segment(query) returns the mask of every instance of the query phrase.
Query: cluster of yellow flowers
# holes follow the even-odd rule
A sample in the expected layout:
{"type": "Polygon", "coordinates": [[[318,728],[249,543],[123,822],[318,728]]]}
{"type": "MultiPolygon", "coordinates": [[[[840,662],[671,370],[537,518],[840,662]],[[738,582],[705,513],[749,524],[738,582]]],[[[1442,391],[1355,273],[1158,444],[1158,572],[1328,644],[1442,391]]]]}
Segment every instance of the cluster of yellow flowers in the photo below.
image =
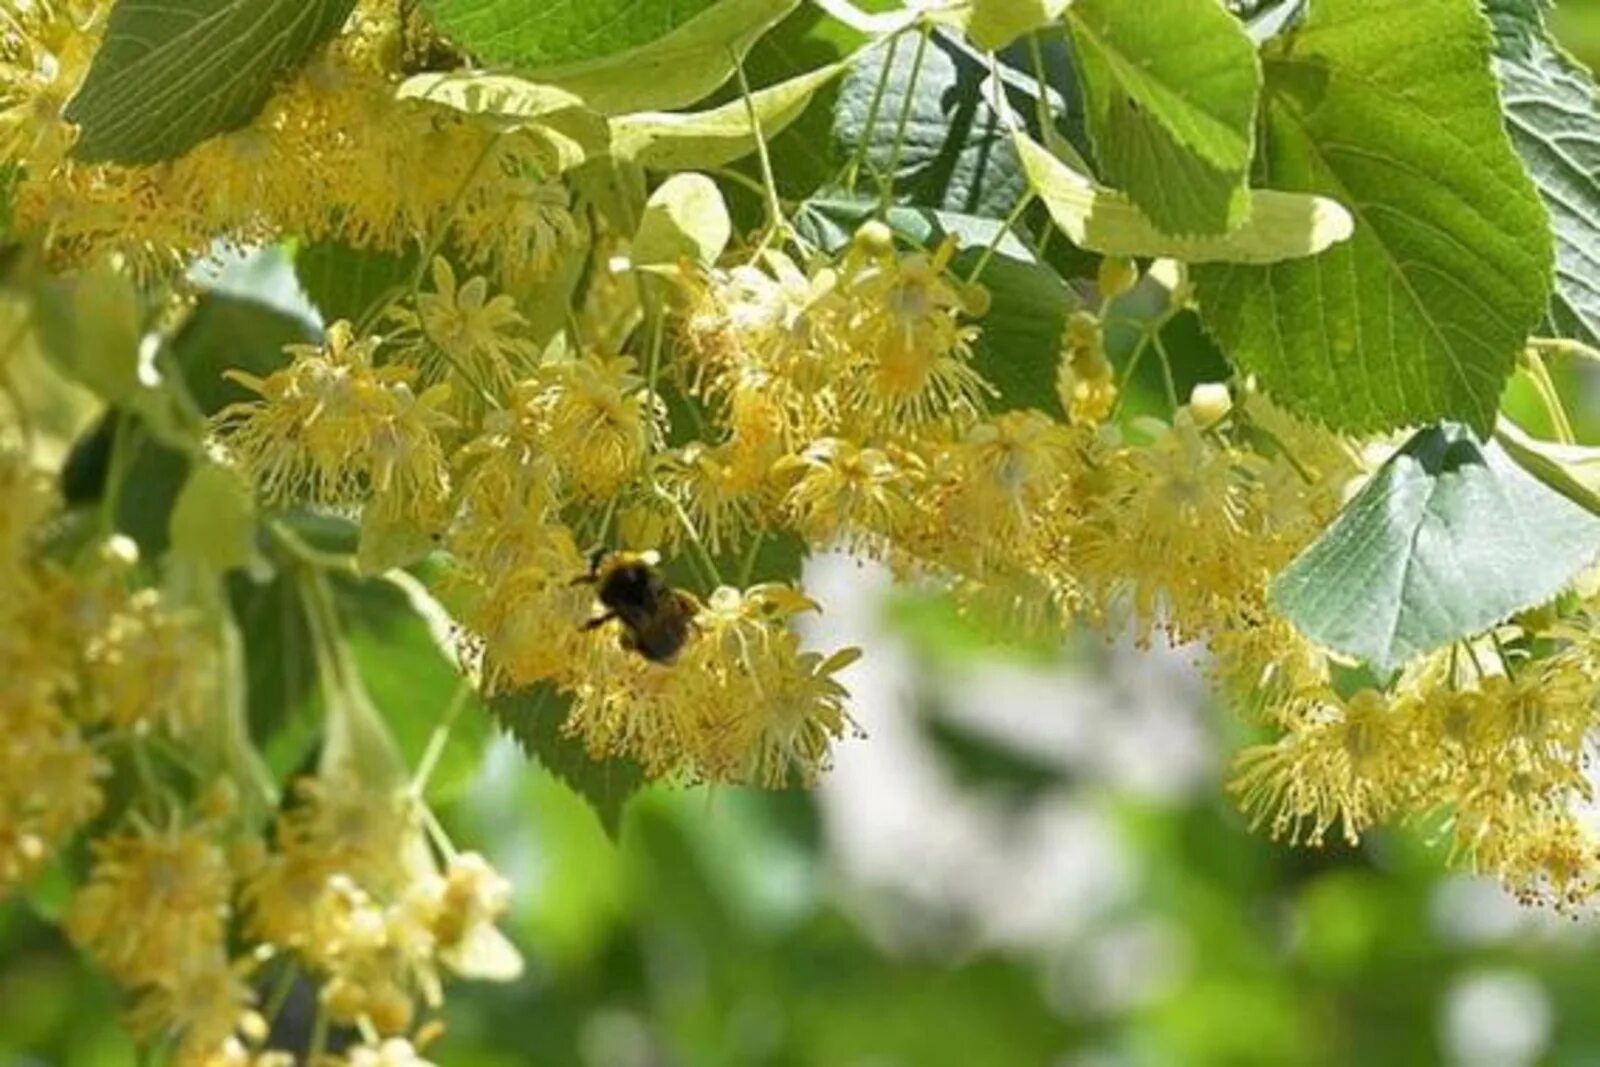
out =
{"type": "MultiPolygon", "coordinates": [[[[1322,531],[1370,465],[1353,442],[1285,415],[1245,380],[1201,384],[1159,419],[1126,417],[1127,377],[1106,354],[1113,300],[1142,281],[1132,261],[1107,259],[1095,303],[1068,316],[1043,394],[1018,407],[982,370],[987,291],[953,271],[955,243],[908,251],[877,221],[830,254],[771,229],[749,253],[671,271],[630,269],[628,240],[595,211],[575,215],[559,149],[530,125],[510,130],[396,95],[409,52],[428,32],[393,3],[361,2],[342,33],[279,90],[252,123],[154,167],[74,161],[64,108],[87,71],[112,6],[105,0],[33,0],[0,8],[0,164],[13,187],[11,229],[55,266],[116,261],[164,282],[219,240],[247,245],[293,236],[424,255],[414,277],[263,375],[230,374],[254,396],[214,414],[195,448],[243,471],[267,507],[309,506],[360,519],[359,564],[378,572],[437,553],[450,562],[441,592],[460,624],[463,683],[492,696],[545,686],[565,696],[562,728],[598,759],[632,759],[653,779],[777,787],[815,781],[852,725],[839,675],[858,653],[806,648],[791,624],[820,606],[761,562],[772,548],[845,549],[951,592],[966,609],[1058,632],[1076,626],[1204,645],[1217,684],[1276,738],[1242,753],[1235,787],[1247,812],[1278,835],[1313,844],[1392,820],[1435,821],[1463,862],[1499,875],[1526,897],[1572,907],[1600,893],[1600,846],[1578,819],[1600,670],[1588,593],[1422,659],[1385,686],[1308,642],[1268,608],[1268,583],[1322,531]],[[584,276],[560,326],[535,325],[534,282],[566,273],[584,276]],[[630,592],[606,587],[617,558],[639,569],[630,592]]],[[[510,889],[481,856],[456,851],[421,798],[431,762],[409,773],[343,649],[319,564],[308,557],[304,592],[329,730],[318,771],[280,798],[231,764],[188,766],[179,748],[221,730],[227,610],[154,577],[119,538],[58,536],[59,503],[9,422],[0,426],[0,895],[21,887],[89,827],[92,861],[65,923],[73,939],[135,998],[131,1025],[188,1064],[278,1066],[289,1059],[267,1048],[277,1000],[263,992],[270,974],[316,982],[321,1026],[353,1027],[362,1042],[338,1061],[352,1066],[421,1064],[447,976],[506,981],[521,961],[496,928],[510,889]],[[137,784],[113,793],[112,770],[137,784]]],[[[1172,315],[1188,301],[1181,276],[1168,287],[1172,315]]]]}
{"type": "Polygon", "coordinates": [[[272,97],[265,110],[245,128],[208,140],[174,162],[142,167],[87,164],[68,158],[75,132],[62,113],[87,73],[113,6],[112,0],[38,0],[0,10],[0,159],[19,167],[13,207],[17,228],[34,235],[55,263],[71,264],[117,252],[142,271],[167,272],[212,249],[219,239],[239,244],[273,240],[281,232],[396,251],[423,232],[450,238],[466,259],[521,283],[543,276],[580,234],[563,185],[528,175],[554,172],[559,161],[548,142],[533,131],[499,132],[431,105],[396,98],[395,88],[408,51],[428,47],[427,25],[415,16],[402,26],[393,0],[362,0],[344,32],[272,97]]]}
{"type": "Polygon", "coordinates": [[[218,639],[206,628],[203,612],[158,589],[140,588],[137,552],[124,537],[90,541],[85,549],[56,527],[59,506],[47,478],[33,467],[9,419],[0,422],[0,609],[0,898],[21,888],[58,857],[72,835],[92,827],[91,863],[63,922],[73,940],[136,999],[127,1019],[143,1039],[169,1041],[179,1064],[272,1066],[294,1062],[285,1054],[260,1050],[270,1031],[262,990],[264,967],[317,978],[327,1023],[355,1028],[367,1037],[347,1063],[422,1063],[406,1035],[431,1033],[417,1026],[416,1007],[439,1008],[444,974],[504,981],[520,973],[520,957],[494,926],[509,902],[509,886],[479,855],[456,852],[426,810],[363,693],[345,676],[330,687],[330,738],[318,777],[301,780],[271,829],[245,811],[225,762],[207,767],[202,757],[222,718],[218,639]],[[108,792],[113,772],[131,774],[137,785],[108,792]]]}

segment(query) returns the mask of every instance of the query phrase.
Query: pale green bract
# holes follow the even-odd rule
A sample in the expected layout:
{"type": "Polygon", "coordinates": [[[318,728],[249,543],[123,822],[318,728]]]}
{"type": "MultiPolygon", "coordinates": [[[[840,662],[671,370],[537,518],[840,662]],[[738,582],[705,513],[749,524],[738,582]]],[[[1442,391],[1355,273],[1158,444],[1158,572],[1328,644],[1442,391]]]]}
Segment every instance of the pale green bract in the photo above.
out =
{"type": "Polygon", "coordinates": [[[1250,212],[1246,221],[1230,233],[1212,236],[1176,236],[1162,230],[1121,192],[1098,186],[1026,136],[1019,133],[1013,138],[1032,188],[1046,206],[1056,225],[1078,246],[1109,255],[1176,258],[1190,263],[1229,262],[1260,264],[1313,255],[1351,237],[1352,217],[1336,202],[1325,197],[1267,190],[1252,190],[1249,194],[1250,212]]]}
{"type": "Polygon", "coordinates": [[[1161,4],[1132,4],[1119,0],[1078,0],[1067,9],[1067,20],[1084,88],[1090,130],[1101,165],[1101,178],[1121,189],[1162,229],[1179,234],[1218,234],[1240,225],[1252,210],[1245,176],[1252,156],[1255,114],[1262,77],[1254,45],[1242,26],[1214,0],[1174,0],[1161,4]]]}

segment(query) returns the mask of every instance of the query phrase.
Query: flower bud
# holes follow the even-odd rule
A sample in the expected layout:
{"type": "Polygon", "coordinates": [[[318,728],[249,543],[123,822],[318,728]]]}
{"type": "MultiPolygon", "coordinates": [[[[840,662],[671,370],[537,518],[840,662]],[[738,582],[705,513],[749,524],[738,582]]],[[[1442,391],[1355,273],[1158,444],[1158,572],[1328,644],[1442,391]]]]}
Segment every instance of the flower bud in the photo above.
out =
{"type": "Polygon", "coordinates": [[[1195,424],[1200,429],[1208,429],[1220,423],[1232,410],[1233,402],[1228,386],[1223,383],[1202,383],[1195,386],[1191,394],[1189,405],[1195,424]]]}

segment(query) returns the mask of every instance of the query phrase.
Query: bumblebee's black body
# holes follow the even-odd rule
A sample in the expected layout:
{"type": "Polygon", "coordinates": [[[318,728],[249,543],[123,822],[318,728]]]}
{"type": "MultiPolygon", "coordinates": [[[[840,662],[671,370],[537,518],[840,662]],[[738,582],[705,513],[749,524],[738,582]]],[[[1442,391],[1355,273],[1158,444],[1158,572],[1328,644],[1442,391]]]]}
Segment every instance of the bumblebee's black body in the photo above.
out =
{"type": "Polygon", "coordinates": [[[653,662],[665,664],[673,662],[688,639],[700,603],[691,595],[671,587],[645,558],[631,553],[602,553],[592,561],[590,573],[582,580],[596,586],[596,596],[606,612],[585,625],[587,629],[597,628],[613,620],[621,624],[620,644],[653,662]]]}

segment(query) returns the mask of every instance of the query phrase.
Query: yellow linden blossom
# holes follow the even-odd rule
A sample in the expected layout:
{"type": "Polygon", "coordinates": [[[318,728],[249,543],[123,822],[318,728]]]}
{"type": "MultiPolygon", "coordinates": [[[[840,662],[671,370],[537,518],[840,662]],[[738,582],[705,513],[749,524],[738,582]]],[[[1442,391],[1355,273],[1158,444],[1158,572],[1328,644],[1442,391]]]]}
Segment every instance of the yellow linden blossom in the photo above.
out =
{"type": "Polygon", "coordinates": [[[1079,311],[1068,317],[1063,336],[1063,344],[1056,385],[1058,398],[1073,424],[1097,425],[1107,420],[1115,408],[1118,394],[1114,370],[1106,354],[1102,327],[1098,317],[1089,312],[1079,311]]]}
{"type": "MultiPolygon", "coordinates": [[[[8,699],[0,707],[0,900],[32,878],[74,833],[99,814],[103,801],[101,782],[111,770],[86,742],[78,727],[53,703],[43,699],[19,704],[8,699]]],[[[0,631],[0,645],[11,638],[0,631]]]]}
{"type": "Polygon", "coordinates": [[[1085,501],[1085,516],[1075,542],[1077,564],[1085,582],[1105,604],[1126,592],[1141,635],[1160,624],[1176,641],[1203,637],[1261,614],[1267,579],[1291,559],[1299,544],[1285,544],[1262,518],[1263,500],[1251,457],[1226,441],[1202,433],[1183,409],[1170,427],[1156,424],[1149,446],[1117,448],[1101,458],[1107,469],[1098,486],[1101,495],[1085,501]]]}
{"type": "Polygon", "coordinates": [[[482,644],[485,667],[485,683],[491,691],[526,686],[562,676],[581,655],[584,646],[582,628],[589,616],[592,592],[575,581],[587,570],[582,557],[565,527],[543,526],[522,529],[527,546],[516,554],[516,563],[503,568],[478,572],[479,591],[463,619],[482,644]]]}
{"type": "Polygon", "coordinates": [[[394,251],[448,223],[449,235],[472,258],[521,281],[552,268],[556,254],[572,244],[578,230],[559,184],[529,181],[529,173],[550,173],[560,163],[536,128],[497,134],[488,124],[428,103],[397,99],[395,84],[402,75],[396,4],[363,0],[339,36],[274,94],[248,127],[205,141],[180,159],[147,168],[91,165],[65,159],[70,132],[58,115],[83,76],[109,4],[76,0],[32,4],[0,22],[0,159],[21,164],[14,219],[23,235],[40,238],[54,259],[73,263],[107,251],[122,251],[141,273],[176,270],[220,236],[242,242],[269,242],[284,233],[394,251]]]}
{"type": "Polygon", "coordinates": [[[630,357],[608,358],[593,352],[575,359],[550,362],[540,367],[533,377],[515,387],[509,411],[486,426],[488,433],[501,433],[553,458],[561,472],[563,488],[577,500],[604,501],[636,479],[650,450],[659,447],[665,413],[660,400],[646,388],[644,380],[634,373],[635,363],[630,357]]]}
{"type": "Polygon", "coordinates": [[[469,200],[454,221],[454,229],[469,250],[477,250],[471,261],[477,266],[493,266],[509,287],[520,288],[551,275],[561,262],[561,256],[579,244],[581,237],[579,226],[570,208],[571,194],[561,183],[524,177],[528,162],[539,162],[534,148],[527,159],[510,158],[504,165],[502,175],[492,183],[493,197],[483,196],[469,200]]]}
{"type": "Polygon", "coordinates": [[[436,1067],[432,1062],[423,1058],[410,1041],[399,1038],[390,1038],[374,1044],[364,1044],[351,1049],[344,1060],[348,1067],[436,1067]]]}
{"type": "Polygon", "coordinates": [[[520,334],[528,326],[511,297],[502,293],[490,297],[488,280],[478,275],[458,286],[455,273],[447,261],[437,256],[432,262],[433,291],[418,294],[414,311],[398,304],[389,308],[388,319],[396,329],[390,340],[396,346],[399,361],[421,367],[424,382],[449,381],[453,397],[462,411],[478,411],[484,402],[481,390],[493,396],[503,395],[534,366],[538,354],[532,343],[520,334]]]}
{"type": "Polygon", "coordinates": [[[1003,545],[1012,538],[1025,537],[1035,524],[1048,518],[1050,501],[1059,494],[1069,491],[1083,464],[1079,439],[1069,428],[1037,411],[1008,412],[973,427],[960,444],[950,450],[956,491],[947,508],[952,523],[974,542],[1003,545]]]}
{"type": "Polygon", "coordinates": [[[410,838],[411,816],[402,798],[379,795],[358,783],[345,786],[316,779],[302,779],[295,786],[301,802],[280,814],[275,830],[275,849],[249,871],[241,892],[251,933],[260,941],[293,949],[318,962],[325,946],[313,936],[329,880],[340,874],[386,888],[403,883],[406,873],[404,845],[410,838]]]}
{"type": "Polygon", "coordinates": [[[93,844],[94,863],[87,883],[73,898],[65,924],[70,937],[122,985],[131,988],[158,986],[173,990],[184,988],[189,979],[209,966],[224,947],[233,886],[232,872],[210,826],[170,826],[164,829],[142,825],[99,838],[93,844]]]}
{"type": "Polygon", "coordinates": [[[875,420],[877,429],[904,429],[943,420],[966,426],[980,414],[991,388],[970,364],[976,329],[960,323],[967,302],[944,274],[956,247],[948,241],[932,257],[916,254],[900,258],[888,255],[846,275],[844,289],[850,301],[849,318],[843,325],[850,349],[861,361],[853,370],[843,392],[844,408],[854,416],[865,415],[875,420]]]}
{"type": "Polygon", "coordinates": [[[289,948],[325,980],[320,996],[333,1021],[346,1025],[369,1024],[382,1034],[408,1033],[414,1021],[416,997],[436,1008],[444,995],[440,967],[474,979],[509,980],[521,972],[520,956],[492,925],[505,911],[508,890],[503,880],[478,856],[457,856],[446,873],[440,871],[421,832],[416,799],[358,784],[308,779],[298,785],[303,802],[279,815],[274,850],[254,863],[242,891],[250,932],[263,942],[289,948]]]}
{"type": "Polygon", "coordinates": [[[62,158],[72,141],[71,128],[61,114],[86,74],[110,5],[96,0],[43,0],[34,4],[10,5],[0,13],[0,163],[28,160],[47,166],[62,158]]]}
{"type": "Polygon", "coordinates": [[[237,1032],[262,1025],[254,1009],[256,998],[248,979],[253,960],[231,965],[220,950],[196,959],[179,982],[162,981],[144,987],[126,1018],[130,1031],[144,1042],[174,1039],[172,1062],[179,1067],[202,1067],[217,1062],[216,1056],[238,1043],[237,1032]]]}
{"type": "Polygon", "coordinates": [[[83,655],[87,706],[89,717],[123,728],[146,722],[158,723],[179,736],[192,730],[211,712],[212,688],[210,682],[217,650],[203,637],[194,618],[171,609],[156,590],[146,589],[134,593],[112,611],[104,626],[90,635],[83,655]]]}
{"type": "Polygon", "coordinates": [[[1274,837],[1287,837],[1291,842],[1320,846],[1329,830],[1337,826],[1348,843],[1355,844],[1362,832],[1404,805],[1413,774],[1409,709],[1393,706],[1382,694],[1368,689],[1343,702],[1329,695],[1276,743],[1248,748],[1238,757],[1236,778],[1231,786],[1255,828],[1267,823],[1274,837]]]}
{"type": "Polygon", "coordinates": [[[222,442],[269,502],[308,501],[325,505],[356,504],[372,496],[393,498],[402,513],[420,518],[436,516],[449,494],[449,472],[439,434],[453,423],[441,410],[450,393],[448,385],[433,385],[418,396],[411,389],[418,372],[406,365],[374,366],[378,338],[356,339],[348,322],[331,325],[325,346],[289,345],[293,363],[263,379],[236,370],[229,375],[262,397],[258,400],[230,405],[214,416],[213,425],[222,442]]]}
{"type": "Polygon", "coordinates": [[[613,634],[604,629],[593,632],[588,660],[577,674],[561,683],[575,696],[565,728],[583,739],[594,756],[628,756],[641,762],[653,776],[676,774],[699,780],[777,787],[793,781],[809,784],[829,764],[831,743],[852,726],[844,705],[845,691],[832,677],[856,658],[852,649],[827,658],[802,651],[788,620],[817,606],[788,585],[761,585],[742,592],[729,588],[718,589],[695,618],[690,639],[676,663],[663,667],[621,647],[613,634]]]}
{"type": "Polygon", "coordinates": [[[782,461],[776,469],[781,473],[792,473],[795,479],[783,502],[793,526],[811,542],[825,546],[840,542],[859,546],[890,535],[909,513],[914,489],[909,471],[880,449],[860,449],[852,442],[836,437],[817,441],[799,455],[782,461]]]}
{"type": "Polygon", "coordinates": [[[0,525],[0,583],[4,582],[7,575],[17,575],[28,561],[40,525],[57,510],[58,502],[49,478],[29,461],[24,451],[12,443],[0,429],[0,512],[6,516],[6,522],[0,525]]]}
{"type": "MultiPolygon", "coordinates": [[[[712,447],[696,442],[682,448],[663,454],[658,461],[657,481],[681,505],[705,546],[716,556],[734,548],[757,524],[761,506],[761,479],[752,484],[742,471],[737,451],[728,445],[712,447]]],[[[667,545],[676,549],[682,544],[681,525],[672,521],[673,516],[666,515],[661,523],[667,545]]]]}

